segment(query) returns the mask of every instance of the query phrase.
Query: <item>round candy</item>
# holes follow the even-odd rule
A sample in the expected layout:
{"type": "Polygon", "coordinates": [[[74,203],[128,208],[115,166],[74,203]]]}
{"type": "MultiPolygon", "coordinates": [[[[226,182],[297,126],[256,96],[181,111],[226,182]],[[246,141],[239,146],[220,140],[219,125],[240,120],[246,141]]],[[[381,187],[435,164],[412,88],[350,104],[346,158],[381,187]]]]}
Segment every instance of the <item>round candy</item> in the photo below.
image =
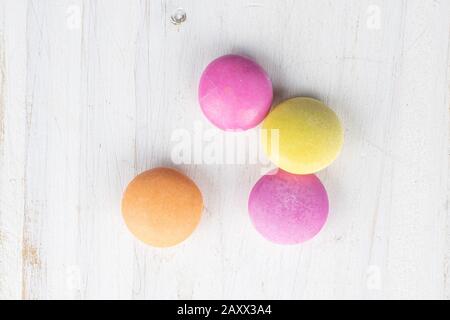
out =
{"type": "Polygon", "coordinates": [[[173,169],[165,168],[157,168],[145,172],[137,176],[128,186],[123,196],[122,205],[122,213],[127,226],[132,233],[140,240],[147,244],[157,247],[167,247],[176,245],[189,237],[199,223],[203,207],[202,195],[195,183],[187,177],[173,169]]]}
{"type": "Polygon", "coordinates": [[[298,244],[313,238],[322,228],[326,221],[329,207],[327,194],[325,189],[320,180],[314,175],[297,175],[286,172],[280,169],[275,169],[277,170],[262,177],[253,188],[250,195],[248,205],[250,217],[257,231],[267,239],[275,243],[282,244],[298,244]]]}
{"type": "Polygon", "coordinates": [[[272,84],[266,72],[257,64],[253,61],[245,57],[236,55],[227,55],[219,58],[210,63],[201,76],[199,88],[199,100],[201,108],[206,117],[216,126],[224,130],[246,130],[255,127],[262,121],[269,111],[273,97],[273,93],[272,84]]]}
{"type": "Polygon", "coordinates": [[[263,123],[263,127],[266,131],[266,135],[263,135],[263,147],[270,160],[278,167],[295,174],[307,174],[314,173],[323,169],[332,163],[338,155],[343,145],[343,129],[337,116],[333,111],[320,101],[310,98],[301,98],[297,97],[283,102],[276,107],[267,117],[263,123]],[[278,129],[278,131],[271,131],[274,129],[278,129]]]}

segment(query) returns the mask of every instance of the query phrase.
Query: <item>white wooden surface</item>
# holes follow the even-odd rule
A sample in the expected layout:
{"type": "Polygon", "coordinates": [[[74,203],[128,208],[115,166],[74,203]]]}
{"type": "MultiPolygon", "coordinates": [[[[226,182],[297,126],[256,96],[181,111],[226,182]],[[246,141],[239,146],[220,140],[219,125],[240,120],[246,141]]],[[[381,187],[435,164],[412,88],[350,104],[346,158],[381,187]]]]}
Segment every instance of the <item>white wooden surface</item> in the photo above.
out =
{"type": "Polygon", "coordinates": [[[262,298],[266,299],[295,298],[450,298],[450,232],[447,207],[448,161],[448,63],[450,0],[285,0],[178,0],[163,1],[143,0],[0,0],[0,298],[50,299],[201,298],[262,298]],[[176,165],[194,179],[203,191],[207,208],[198,230],[188,241],[172,249],[158,250],[143,246],[132,238],[122,222],[119,206],[122,190],[134,175],[153,166],[171,165],[171,133],[178,128],[192,129],[193,123],[199,122],[208,128],[196,101],[198,79],[207,62],[224,53],[242,53],[255,58],[270,73],[276,89],[276,100],[304,94],[325,100],[341,117],[346,129],[346,145],[338,161],[319,175],[328,189],[331,203],[330,219],[322,233],[314,240],[301,246],[283,247],[268,243],[253,230],[246,212],[247,194],[260,175],[261,168],[254,165],[176,165]],[[170,22],[171,13],[180,6],[187,11],[187,21],[177,27],[170,22]]]}

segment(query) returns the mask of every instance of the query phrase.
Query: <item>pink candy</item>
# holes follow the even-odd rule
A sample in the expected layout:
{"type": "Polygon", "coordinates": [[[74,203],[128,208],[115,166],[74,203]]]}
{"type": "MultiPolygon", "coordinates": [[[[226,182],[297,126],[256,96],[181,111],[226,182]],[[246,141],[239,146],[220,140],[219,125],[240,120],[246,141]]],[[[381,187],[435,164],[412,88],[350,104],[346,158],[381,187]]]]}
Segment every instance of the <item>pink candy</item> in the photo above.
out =
{"type": "Polygon", "coordinates": [[[260,233],[267,239],[275,243],[282,244],[298,244],[313,238],[323,227],[327,219],[329,206],[327,193],[320,180],[314,175],[297,175],[288,173],[278,168],[277,171],[271,172],[260,179],[253,188],[250,195],[248,204],[250,217],[256,229],[260,233]]]}
{"type": "Polygon", "coordinates": [[[266,72],[257,64],[248,58],[236,55],[227,55],[219,58],[210,63],[202,74],[199,87],[199,101],[203,112],[208,119],[216,126],[224,130],[246,130],[257,126],[265,117],[269,111],[273,97],[273,93],[272,84],[266,72]]]}

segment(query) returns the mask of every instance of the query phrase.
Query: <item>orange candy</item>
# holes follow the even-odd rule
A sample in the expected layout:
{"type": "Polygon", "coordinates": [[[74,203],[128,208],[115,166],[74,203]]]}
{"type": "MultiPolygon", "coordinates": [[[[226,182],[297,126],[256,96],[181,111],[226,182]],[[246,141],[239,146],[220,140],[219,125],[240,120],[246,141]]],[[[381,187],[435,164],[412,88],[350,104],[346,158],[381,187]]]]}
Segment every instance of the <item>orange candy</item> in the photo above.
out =
{"type": "Polygon", "coordinates": [[[128,228],[137,238],[147,244],[157,247],[168,247],[173,246],[183,241],[191,235],[199,223],[203,208],[203,200],[200,190],[191,179],[173,169],[167,168],[157,168],[145,172],[137,176],[128,186],[123,196],[122,205],[122,213],[128,228]]]}

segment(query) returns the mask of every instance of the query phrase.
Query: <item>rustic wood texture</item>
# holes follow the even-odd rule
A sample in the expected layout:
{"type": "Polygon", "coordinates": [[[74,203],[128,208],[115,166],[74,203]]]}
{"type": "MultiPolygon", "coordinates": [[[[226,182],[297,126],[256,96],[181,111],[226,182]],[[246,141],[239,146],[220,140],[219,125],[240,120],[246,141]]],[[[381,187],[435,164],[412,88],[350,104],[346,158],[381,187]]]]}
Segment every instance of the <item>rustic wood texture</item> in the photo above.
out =
{"type": "Polygon", "coordinates": [[[129,299],[262,298],[266,299],[313,298],[450,298],[450,230],[448,216],[448,64],[450,0],[303,0],[299,1],[143,0],[0,0],[0,299],[129,299]],[[200,112],[196,98],[199,75],[208,62],[224,53],[240,53],[253,57],[269,72],[275,87],[276,101],[300,94],[322,99],[336,111],[345,125],[346,142],[339,160],[319,174],[329,193],[331,205],[330,219],[320,236],[304,245],[284,247],[273,245],[261,238],[252,227],[246,211],[248,192],[261,174],[261,167],[253,164],[208,165],[199,163],[178,166],[171,163],[172,134],[178,127],[193,132],[195,123],[211,128],[200,112]],[[203,191],[206,207],[200,226],[190,239],[176,248],[155,250],[135,241],[125,227],[120,214],[121,193],[129,180],[138,172],[160,165],[175,166],[192,177],[203,191]],[[172,24],[170,16],[179,7],[185,8],[187,20],[179,25],[172,24]]]}

